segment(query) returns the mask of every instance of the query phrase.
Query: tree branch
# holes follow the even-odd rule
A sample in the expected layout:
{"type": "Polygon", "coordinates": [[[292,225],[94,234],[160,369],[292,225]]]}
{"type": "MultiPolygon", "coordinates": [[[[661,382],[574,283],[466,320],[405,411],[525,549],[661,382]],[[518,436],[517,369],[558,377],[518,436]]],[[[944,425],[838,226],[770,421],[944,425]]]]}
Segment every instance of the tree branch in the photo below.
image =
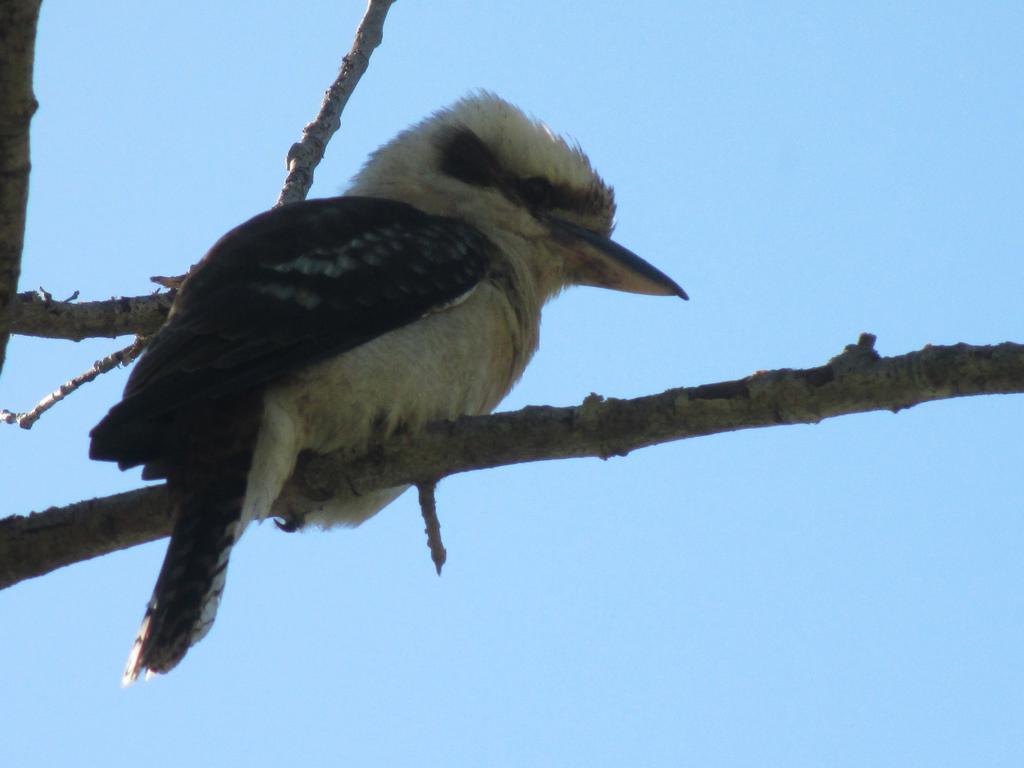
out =
{"type": "Polygon", "coordinates": [[[425,526],[424,532],[427,536],[427,543],[437,575],[441,575],[443,566],[446,561],[447,554],[442,539],[439,520],[436,507],[436,481],[425,481],[417,484],[420,507],[425,526]]]}
{"type": "MultiPolygon", "coordinates": [[[[519,411],[433,423],[419,433],[398,438],[357,461],[346,463],[339,455],[304,456],[274,509],[275,513],[298,522],[324,500],[435,479],[470,470],[548,459],[622,456],[638,448],[671,441],[750,428],[818,422],[835,416],[878,410],[898,411],[923,402],[964,396],[1024,392],[1024,344],[931,346],[897,357],[879,358],[873,349],[874,337],[868,335],[820,368],[760,372],[740,380],[669,390],[660,394],[628,400],[606,399],[593,394],[577,407],[529,407],[519,411]]],[[[154,487],[0,520],[0,588],[75,562],[168,535],[172,523],[163,487],[154,487]]]]}
{"type": "Polygon", "coordinates": [[[24,239],[30,168],[29,133],[31,119],[38,106],[32,90],[35,40],[40,0],[0,0],[0,371],[3,366],[9,334],[9,325],[14,295],[17,289],[24,239]]]}
{"type": "Polygon", "coordinates": [[[163,486],[141,489],[53,508],[26,516],[11,516],[0,520],[0,589],[27,578],[45,574],[60,567],[154,540],[170,533],[172,523],[170,506],[163,486]]]}
{"type": "MultiPolygon", "coordinates": [[[[17,293],[13,302],[4,298],[3,276],[4,218],[0,210],[0,333],[3,332],[3,310],[10,303],[10,332],[22,335],[73,340],[124,335],[151,335],[163,324],[174,296],[166,293],[89,302],[55,301],[43,291],[17,293]]],[[[338,75],[327,91],[318,114],[303,130],[302,138],[290,148],[287,158],[288,172],[275,206],[305,199],[313,180],[314,169],[323,158],[327,143],[340,126],[341,113],[368,65],[370,57],[382,41],[384,22],[394,0],[369,0],[367,9],[356,31],[351,51],[343,58],[338,75]]],[[[27,117],[23,169],[27,187],[27,117]]],[[[16,250],[20,254],[20,238],[24,228],[24,200],[16,250]]],[[[164,278],[157,281],[165,285],[181,278],[164,278]]],[[[0,0],[0,14],[10,3],[0,0]]],[[[2,364],[2,343],[0,343],[0,364],[2,364]]],[[[15,283],[11,282],[9,291],[13,292],[15,283]]],[[[0,15],[0,29],[5,28],[0,15]]]]}
{"type": "Polygon", "coordinates": [[[40,400],[32,409],[23,413],[13,412],[7,409],[0,409],[0,421],[11,424],[15,424],[24,429],[30,429],[41,416],[69,395],[87,383],[119,366],[127,366],[136,359],[148,343],[148,337],[139,336],[128,346],[109,354],[98,360],[86,371],[67,381],[40,400]]]}
{"type": "Polygon", "coordinates": [[[304,127],[301,140],[291,146],[287,156],[288,174],[274,207],[305,199],[312,184],[314,169],[323,158],[327,143],[340,126],[340,116],[352,93],[368,66],[370,56],[383,40],[383,27],[388,11],[395,0],[369,0],[366,12],[357,29],[351,50],[343,58],[339,72],[335,80],[327,90],[319,112],[315,119],[304,127]]]}
{"type": "Polygon", "coordinates": [[[113,298],[105,301],[80,302],[55,300],[43,290],[19,293],[15,298],[10,327],[12,333],[30,336],[78,341],[88,338],[111,338],[123,335],[152,335],[164,322],[173,300],[173,293],[159,293],[143,296],[113,298]]]}

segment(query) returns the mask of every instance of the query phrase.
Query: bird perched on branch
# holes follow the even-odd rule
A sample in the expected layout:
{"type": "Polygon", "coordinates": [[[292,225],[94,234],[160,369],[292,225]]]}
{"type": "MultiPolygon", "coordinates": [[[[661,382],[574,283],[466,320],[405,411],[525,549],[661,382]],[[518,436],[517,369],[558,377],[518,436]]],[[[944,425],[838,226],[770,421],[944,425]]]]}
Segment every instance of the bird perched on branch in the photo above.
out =
{"type": "MultiPolygon", "coordinates": [[[[142,465],[144,478],[165,478],[176,518],[167,553],[122,680],[128,685],[142,672],[167,673],[210,628],[223,590],[230,551],[249,522],[267,518],[301,451],[363,453],[400,429],[413,431],[430,421],[491,412],[519,378],[537,347],[542,305],[569,285],[589,285],[637,293],[686,297],[685,291],[663,273],[610,239],[615,207],[612,189],[601,180],[582,151],[495,96],[485,93],[466,98],[403,132],[372,155],[344,196],[296,203],[264,212],[225,234],[182,284],[167,321],[133,369],[122,399],[92,431],[91,458],[117,461],[121,469],[142,465]]],[[[396,487],[335,504],[328,502],[300,522],[359,524],[404,491],[396,487]]]]}

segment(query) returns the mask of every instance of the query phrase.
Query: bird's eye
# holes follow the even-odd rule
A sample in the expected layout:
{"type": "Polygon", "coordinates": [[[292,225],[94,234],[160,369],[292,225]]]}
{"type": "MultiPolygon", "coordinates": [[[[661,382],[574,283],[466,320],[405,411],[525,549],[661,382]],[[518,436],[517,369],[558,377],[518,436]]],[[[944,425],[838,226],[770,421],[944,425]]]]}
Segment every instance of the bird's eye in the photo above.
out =
{"type": "Polygon", "coordinates": [[[520,195],[526,204],[531,208],[544,208],[549,207],[553,199],[554,193],[554,188],[550,181],[542,177],[530,177],[520,181],[519,188],[520,195]]]}

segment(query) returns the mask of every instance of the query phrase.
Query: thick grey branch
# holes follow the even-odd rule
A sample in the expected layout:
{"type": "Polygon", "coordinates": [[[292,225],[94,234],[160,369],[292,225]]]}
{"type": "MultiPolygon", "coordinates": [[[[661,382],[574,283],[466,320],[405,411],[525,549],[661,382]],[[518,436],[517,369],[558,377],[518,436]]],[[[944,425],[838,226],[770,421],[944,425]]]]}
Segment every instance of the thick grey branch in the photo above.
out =
{"type": "Polygon", "coordinates": [[[312,184],[314,169],[323,158],[327,143],[340,126],[340,116],[352,93],[368,66],[370,57],[383,38],[383,27],[388,11],[395,0],[369,0],[366,12],[357,29],[351,50],[344,56],[338,75],[326,92],[319,113],[313,121],[305,126],[300,141],[292,145],[287,156],[288,173],[275,207],[305,199],[312,184]]]}
{"type": "Polygon", "coordinates": [[[163,487],[141,489],[53,508],[26,516],[11,516],[0,520],[0,587],[8,586],[23,579],[44,574],[60,567],[154,540],[170,533],[171,510],[163,487]]]}
{"type": "Polygon", "coordinates": [[[143,296],[114,298],[103,301],[84,302],[55,300],[43,291],[21,292],[15,298],[10,328],[11,332],[22,335],[79,341],[86,338],[111,338],[122,335],[151,335],[164,323],[173,299],[173,294],[162,293],[143,296]]]}
{"type": "Polygon", "coordinates": [[[40,0],[0,0],[0,370],[3,366],[9,334],[9,324],[19,276],[24,237],[30,168],[29,131],[31,119],[38,106],[32,90],[35,39],[40,0]]]}
{"type": "MultiPolygon", "coordinates": [[[[829,417],[878,410],[896,411],[924,402],[962,396],[1024,392],[1024,345],[1009,343],[992,346],[932,346],[899,357],[879,358],[872,348],[873,337],[867,336],[822,367],[761,372],[739,380],[678,389],[630,400],[605,399],[593,394],[577,407],[529,407],[519,411],[431,424],[422,432],[395,440],[352,464],[336,456],[305,456],[274,511],[290,520],[299,520],[322,499],[413,483],[475,469],[540,460],[591,456],[607,458],[659,443],[736,430],[788,424],[815,423],[829,417]]],[[[164,488],[157,487],[0,520],[0,588],[58,567],[168,535],[171,523],[164,488]]]]}

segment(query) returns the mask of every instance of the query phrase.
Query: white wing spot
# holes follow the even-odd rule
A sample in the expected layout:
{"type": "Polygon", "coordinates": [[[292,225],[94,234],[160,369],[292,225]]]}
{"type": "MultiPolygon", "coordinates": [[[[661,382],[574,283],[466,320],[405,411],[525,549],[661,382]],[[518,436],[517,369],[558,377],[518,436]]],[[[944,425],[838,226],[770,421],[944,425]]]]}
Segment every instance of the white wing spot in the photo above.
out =
{"type": "Polygon", "coordinates": [[[280,300],[296,303],[307,309],[314,309],[323,301],[317,293],[303,288],[275,283],[256,284],[255,289],[259,292],[280,300]]]}
{"type": "Polygon", "coordinates": [[[323,275],[334,278],[339,276],[347,272],[353,271],[359,267],[359,262],[354,258],[344,253],[338,253],[330,264],[324,269],[323,275]]]}
{"type": "Polygon", "coordinates": [[[296,272],[309,276],[316,276],[320,275],[334,278],[359,267],[359,261],[343,251],[331,250],[314,250],[292,260],[273,265],[272,270],[282,273],[296,272]]]}

